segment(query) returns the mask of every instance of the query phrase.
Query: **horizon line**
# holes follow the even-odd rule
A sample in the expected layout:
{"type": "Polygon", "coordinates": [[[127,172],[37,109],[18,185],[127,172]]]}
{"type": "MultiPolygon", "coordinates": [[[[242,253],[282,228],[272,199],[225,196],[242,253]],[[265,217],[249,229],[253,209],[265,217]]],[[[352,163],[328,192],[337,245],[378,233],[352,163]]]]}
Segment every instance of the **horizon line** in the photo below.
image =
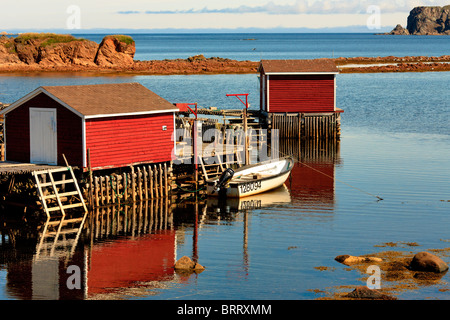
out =
{"type": "Polygon", "coordinates": [[[98,27],[90,28],[73,29],[59,28],[12,28],[0,30],[0,32],[7,32],[13,34],[29,32],[47,32],[51,31],[61,33],[59,32],[70,33],[93,33],[103,31],[99,33],[110,31],[121,31],[131,33],[370,33],[381,33],[390,31],[396,26],[383,26],[378,29],[371,30],[364,25],[353,25],[353,26],[313,28],[303,27],[294,28],[282,27],[267,28],[253,27],[221,28],[102,28],[98,27]]]}

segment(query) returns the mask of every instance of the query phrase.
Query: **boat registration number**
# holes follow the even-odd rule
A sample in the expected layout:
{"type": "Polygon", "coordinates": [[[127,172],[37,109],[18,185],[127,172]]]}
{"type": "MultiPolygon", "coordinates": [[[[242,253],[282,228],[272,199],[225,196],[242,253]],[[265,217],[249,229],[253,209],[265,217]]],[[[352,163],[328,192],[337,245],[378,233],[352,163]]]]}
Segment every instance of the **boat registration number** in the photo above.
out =
{"type": "Polygon", "coordinates": [[[244,184],[239,185],[240,191],[241,193],[245,193],[257,190],[261,188],[261,181],[257,181],[253,182],[249,182],[244,184]]]}

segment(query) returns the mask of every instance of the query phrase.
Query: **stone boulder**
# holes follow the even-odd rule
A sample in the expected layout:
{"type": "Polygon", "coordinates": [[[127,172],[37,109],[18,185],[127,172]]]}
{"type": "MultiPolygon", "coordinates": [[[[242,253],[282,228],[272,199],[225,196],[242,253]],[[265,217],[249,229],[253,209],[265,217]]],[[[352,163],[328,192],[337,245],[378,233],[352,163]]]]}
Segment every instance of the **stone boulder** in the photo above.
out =
{"type": "Polygon", "coordinates": [[[198,61],[205,61],[206,59],[206,57],[202,54],[198,54],[200,55],[197,55],[190,57],[187,58],[187,61],[191,62],[198,61]]]}
{"type": "Polygon", "coordinates": [[[340,255],[335,258],[336,262],[337,261],[348,266],[361,263],[373,263],[382,262],[382,258],[372,257],[365,257],[367,256],[362,257],[347,255],[340,255]]]}
{"type": "Polygon", "coordinates": [[[134,63],[134,57],[136,50],[134,41],[131,37],[122,35],[111,35],[103,38],[102,42],[101,42],[94,62],[99,66],[104,67],[131,67],[134,63]]]}
{"type": "Polygon", "coordinates": [[[201,265],[193,261],[188,257],[184,256],[178,260],[175,264],[174,269],[178,271],[187,272],[194,272],[198,273],[204,271],[205,268],[201,265]]]}
{"type": "Polygon", "coordinates": [[[414,271],[423,271],[428,272],[441,273],[447,271],[449,267],[444,261],[435,255],[428,252],[418,252],[413,258],[409,266],[410,269],[414,271]]]}
{"type": "Polygon", "coordinates": [[[383,294],[376,290],[363,286],[359,286],[354,289],[355,290],[348,294],[347,295],[346,297],[354,299],[376,300],[396,300],[396,298],[388,295],[383,294]]]}

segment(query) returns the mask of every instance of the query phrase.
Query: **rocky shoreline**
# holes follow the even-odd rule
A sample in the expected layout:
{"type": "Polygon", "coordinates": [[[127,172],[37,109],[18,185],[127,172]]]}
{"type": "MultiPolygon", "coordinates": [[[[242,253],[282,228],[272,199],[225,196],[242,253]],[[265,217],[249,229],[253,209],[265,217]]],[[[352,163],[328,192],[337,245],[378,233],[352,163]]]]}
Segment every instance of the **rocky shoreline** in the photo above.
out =
{"type": "Polygon", "coordinates": [[[192,61],[197,57],[190,57],[186,59],[160,60],[140,61],[134,61],[133,64],[125,67],[118,65],[108,67],[75,65],[61,66],[57,65],[51,66],[44,66],[37,64],[32,65],[0,64],[0,74],[13,74],[32,73],[36,74],[43,73],[76,73],[82,75],[129,75],[180,75],[203,74],[239,74],[256,73],[259,62],[245,61],[239,61],[228,59],[214,57],[201,59],[192,61]]]}
{"type": "MultiPolygon", "coordinates": [[[[361,276],[361,286],[353,287],[355,286],[344,285],[328,288],[324,290],[318,289],[310,290],[318,295],[318,300],[398,300],[397,295],[427,287],[432,287],[441,293],[445,293],[449,291],[448,282],[444,279],[448,271],[448,265],[443,259],[448,260],[450,248],[421,250],[410,249],[420,247],[417,243],[390,242],[378,245],[374,247],[389,247],[388,251],[380,251],[368,255],[360,256],[342,255],[335,257],[335,261],[344,267],[342,269],[350,272],[357,271],[361,276]],[[377,266],[380,270],[379,289],[373,288],[369,288],[363,284],[368,284],[369,278],[374,279],[371,275],[375,275],[374,271],[368,272],[370,266],[377,266]],[[393,250],[396,246],[399,250],[393,250]]],[[[333,267],[322,266],[314,268],[321,272],[334,272],[340,267],[337,265],[333,267]]],[[[448,242],[447,238],[440,241],[448,242]]]]}
{"type": "MultiPolygon", "coordinates": [[[[257,73],[259,61],[239,61],[225,58],[215,57],[207,58],[201,54],[184,59],[173,59],[141,61],[133,59],[136,51],[134,39],[124,35],[110,35],[105,37],[100,44],[84,39],[78,39],[70,35],[44,34],[29,33],[20,35],[16,38],[3,36],[0,37],[0,74],[75,73],[79,75],[160,75],[215,74],[250,74],[257,73]]],[[[438,57],[428,57],[424,56],[414,57],[358,57],[333,59],[341,73],[410,72],[450,71],[450,55],[438,57]]]]}
{"type": "MultiPolygon", "coordinates": [[[[211,58],[196,58],[199,56],[183,59],[139,61],[134,61],[133,64],[126,67],[120,66],[111,66],[107,67],[74,65],[66,66],[52,65],[54,66],[45,66],[37,64],[30,65],[22,64],[0,64],[0,74],[39,74],[64,73],[69,74],[74,73],[87,76],[106,75],[180,75],[207,74],[250,74],[257,73],[259,62],[251,61],[240,61],[215,57],[211,58]]],[[[369,58],[363,57],[334,59],[340,73],[373,73],[396,72],[429,72],[450,71],[450,56],[443,56],[441,57],[395,57],[392,61],[390,57],[378,58],[369,58]]]]}
{"type": "Polygon", "coordinates": [[[341,73],[372,73],[395,72],[429,72],[450,71],[450,54],[438,57],[419,56],[399,57],[390,56],[386,57],[375,57],[339,58],[334,60],[341,73]]]}

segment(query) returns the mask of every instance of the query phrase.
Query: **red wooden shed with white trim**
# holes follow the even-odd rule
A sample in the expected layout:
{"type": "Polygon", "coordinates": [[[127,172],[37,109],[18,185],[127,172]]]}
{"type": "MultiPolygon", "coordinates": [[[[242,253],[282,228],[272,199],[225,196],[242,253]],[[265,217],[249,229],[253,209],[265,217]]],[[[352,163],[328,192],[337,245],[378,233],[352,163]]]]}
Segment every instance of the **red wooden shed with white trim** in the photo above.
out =
{"type": "Polygon", "coordinates": [[[61,86],[41,86],[0,112],[5,115],[5,134],[6,160],[11,161],[58,165],[65,165],[63,154],[71,165],[81,168],[88,168],[87,152],[89,149],[91,169],[99,169],[120,167],[142,163],[154,163],[171,161],[174,145],[173,134],[174,130],[175,114],[178,110],[174,105],[138,83],[61,86]]]}
{"type": "Polygon", "coordinates": [[[311,113],[336,112],[336,77],[338,70],[334,62],[329,59],[316,59],[314,60],[261,60],[258,70],[260,73],[260,110],[269,113],[311,113]]]}

